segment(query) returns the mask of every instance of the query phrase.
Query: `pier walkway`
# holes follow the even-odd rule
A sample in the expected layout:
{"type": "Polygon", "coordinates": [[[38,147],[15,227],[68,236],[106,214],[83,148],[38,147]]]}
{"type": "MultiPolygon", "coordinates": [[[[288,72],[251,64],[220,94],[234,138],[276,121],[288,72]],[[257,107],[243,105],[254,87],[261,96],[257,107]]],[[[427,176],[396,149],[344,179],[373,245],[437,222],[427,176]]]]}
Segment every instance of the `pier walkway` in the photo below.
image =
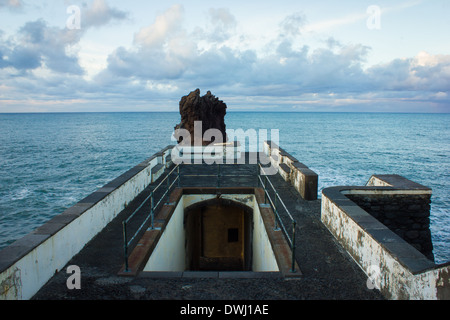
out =
{"type": "MultiPolygon", "coordinates": [[[[59,300],[63,299],[98,300],[110,299],[201,300],[314,300],[332,299],[371,300],[384,299],[378,290],[369,290],[366,283],[367,277],[347,253],[343,250],[320,220],[321,200],[305,201],[293,186],[285,182],[281,176],[277,174],[269,178],[297,223],[295,256],[302,275],[293,279],[278,277],[242,277],[236,278],[230,273],[228,277],[220,278],[202,277],[202,271],[191,277],[147,277],[141,274],[134,277],[125,277],[117,274],[124,264],[122,221],[138,208],[144,200],[161,180],[163,176],[149,186],[132,202],[99,234],[87,244],[81,252],[72,258],[64,269],[60,270],[38,292],[32,299],[37,300],[59,300]],[[66,284],[69,274],[65,272],[68,265],[76,265],[80,267],[81,275],[81,289],[69,290],[66,284]]],[[[220,168],[220,187],[257,187],[257,164],[223,164],[220,168]]],[[[219,170],[217,165],[192,165],[180,165],[180,187],[217,187],[218,180],[213,177],[219,170]],[[196,175],[208,175],[212,177],[196,177],[196,175]]],[[[131,227],[136,229],[150,209],[144,205],[137,213],[137,223],[131,227]]]]}

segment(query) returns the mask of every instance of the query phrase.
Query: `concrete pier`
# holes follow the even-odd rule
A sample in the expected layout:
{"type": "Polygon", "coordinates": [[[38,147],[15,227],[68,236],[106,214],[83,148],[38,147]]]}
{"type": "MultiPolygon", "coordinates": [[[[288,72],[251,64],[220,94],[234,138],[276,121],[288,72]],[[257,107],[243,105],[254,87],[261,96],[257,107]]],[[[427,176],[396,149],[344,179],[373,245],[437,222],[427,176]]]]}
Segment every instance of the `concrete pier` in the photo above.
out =
{"type": "MultiPolygon", "coordinates": [[[[304,200],[294,185],[287,182],[279,173],[269,178],[278,191],[282,199],[297,223],[296,246],[295,255],[302,276],[290,279],[269,272],[263,277],[254,277],[251,272],[196,272],[162,273],[158,276],[147,277],[144,272],[127,278],[118,274],[124,263],[122,221],[138,208],[142,202],[164,176],[164,172],[158,179],[151,183],[131,202],[95,237],[42,287],[32,298],[36,300],[57,299],[167,299],[182,300],[186,299],[199,300],[266,300],[343,299],[384,299],[379,290],[368,289],[366,275],[336,241],[322,223],[320,217],[321,205],[320,200],[304,200]],[[80,289],[68,289],[67,282],[70,275],[66,270],[69,265],[79,266],[81,273],[80,289]]],[[[257,164],[224,164],[220,166],[220,187],[257,187],[257,164]]],[[[195,175],[216,175],[219,169],[217,165],[189,165],[180,165],[181,187],[217,187],[218,179],[211,177],[196,177],[195,175]]],[[[144,206],[136,215],[142,220],[149,209],[144,206]]],[[[286,219],[285,213],[280,211],[281,218],[286,219]]],[[[140,221],[135,221],[134,229],[139,225],[140,221]]],[[[166,174],[171,168],[164,168],[166,174]]]]}
{"type": "MultiPolygon", "coordinates": [[[[402,239],[398,230],[377,220],[381,213],[411,219],[418,217],[425,222],[431,193],[430,189],[396,175],[373,175],[366,186],[329,187],[321,191],[321,199],[317,196],[318,174],[275,145],[266,141],[263,153],[229,152],[233,160],[218,164],[196,157],[194,163],[179,163],[173,159],[173,146],[168,146],[79,202],[20,240],[0,251],[0,300],[131,300],[136,299],[169,300],[315,300],[450,299],[449,263],[438,266],[417,249],[423,248],[407,238],[402,239]],[[164,270],[143,269],[164,234],[165,241],[177,243],[176,259],[171,259],[166,242],[156,259],[176,260],[177,267],[164,270]],[[224,224],[229,238],[222,243],[204,231],[204,217],[209,221],[205,225],[224,224]],[[204,254],[205,247],[202,238],[217,244],[207,250],[215,255],[204,254]],[[241,246],[232,256],[214,254],[241,246]],[[219,203],[229,207],[231,211],[213,208],[219,203]],[[268,236],[255,246],[256,239],[264,233],[268,236]],[[176,221],[176,226],[167,227],[171,221],[176,221]],[[267,255],[271,257],[268,263],[262,258],[267,255]],[[234,219],[225,218],[232,212],[234,219]]],[[[221,159],[227,151],[221,147],[213,155],[215,159],[221,159]]],[[[412,231],[420,225],[413,221],[412,231]]]]}

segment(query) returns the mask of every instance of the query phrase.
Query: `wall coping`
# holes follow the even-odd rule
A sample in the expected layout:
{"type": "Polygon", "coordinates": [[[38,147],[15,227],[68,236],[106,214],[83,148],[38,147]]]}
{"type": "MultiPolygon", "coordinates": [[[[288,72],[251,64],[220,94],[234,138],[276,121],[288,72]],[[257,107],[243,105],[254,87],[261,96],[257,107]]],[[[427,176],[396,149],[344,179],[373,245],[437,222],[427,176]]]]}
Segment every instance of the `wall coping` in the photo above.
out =
{"type": "Polygon", "coordinates": [[[395,174],[373,174],[366,184],[367,186],[376,180],[378,184],[383,183],[394,188],[404,190],[420,190],[432,192],[432,189],[410,180],[402,176],[395,174]]]}

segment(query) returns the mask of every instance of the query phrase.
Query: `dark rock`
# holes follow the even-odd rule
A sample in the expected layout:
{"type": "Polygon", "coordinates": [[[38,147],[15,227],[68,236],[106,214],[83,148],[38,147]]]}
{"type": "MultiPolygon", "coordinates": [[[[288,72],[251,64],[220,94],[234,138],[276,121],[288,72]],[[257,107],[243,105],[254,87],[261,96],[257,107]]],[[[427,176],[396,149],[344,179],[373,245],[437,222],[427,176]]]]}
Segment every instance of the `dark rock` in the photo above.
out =
{"type": "Polygon", "coordinates": [[[405,233],[405,236],[410,239],[415,239],[419,237],[419,232],[415,230],[410,230],[405,233]]]}
{"type": "MultiPolygon", "coordinates": [[[[203,145],[208,145],[212,142],[221,143],[226,141],[226,127],[224,119],[227,107],[225,103],[213,95],[208,91],[206,95],[200,97],[200,90],[197,89],[186,96],[182,97],[179,106],[181,118],[181,122],[175,126],[175,137],[179,143],[183,140],[183,136],[177,133],[178,128],[187,130],[190,134],[191,139],[190,144],[194,146],[194,133],[197,135],[196,139],[203,145]],[[205,132],[209,129],[218,129],[221,133],[223,138],[221,142],[219,137],[213,137],[211,140],[203,139],[205,132]],[[201,132],[194,132],[194,126],[196,121],[202,121],[202,128],[201,132]]],[[[185,141],[183,142],[189,144],[189,142],[185,141]]]]}
{"type": "Polygon", "coordinates": [[[421,205],[413,204],[414,205],[409,205],[408,210],[413,211],[418,211],[422,209],[422,206],[421,205]]]}
{"type": "Polygon", "coordinates": [[[422,225],[417,223],[415,223],[412,225],[412,229],[415,230],[422,229],[422,225]]]}
{"type": "Polygon", "coordinates": [[[391,212],[386,212],[385,214],[386,218],[390,219],[394,219],[397,218],[397,213],[395,212],[389,211],[391,212]]]}

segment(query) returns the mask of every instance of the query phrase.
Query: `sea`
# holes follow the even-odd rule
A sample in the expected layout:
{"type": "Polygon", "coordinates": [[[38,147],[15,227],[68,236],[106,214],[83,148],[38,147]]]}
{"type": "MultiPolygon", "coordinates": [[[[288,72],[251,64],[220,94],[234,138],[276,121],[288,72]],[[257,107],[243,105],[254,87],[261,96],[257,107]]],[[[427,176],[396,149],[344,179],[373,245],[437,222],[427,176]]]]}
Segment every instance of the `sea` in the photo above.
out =
{"type": "MultiPolygon", "coordinates": [[[[175,125],[180,122],[180,114],[175,112],[124,113],[58,113],[0,114],[0,249],[22,237],[120,175],[168,145],[175,144],[172,136],[175,125]]],[[[365,185],[372,174],[398,174],[432,189],[431,228],[436,263],[444,263],[450,260],[450,114],[337,113],[232,112],[228,112],[225,118],[227,130],[254,130],[261,133],[266,129],[268,139],[279,140],[280,146],[319,175],[319,198],[322,188],[341,185],[365,185]]]]}

